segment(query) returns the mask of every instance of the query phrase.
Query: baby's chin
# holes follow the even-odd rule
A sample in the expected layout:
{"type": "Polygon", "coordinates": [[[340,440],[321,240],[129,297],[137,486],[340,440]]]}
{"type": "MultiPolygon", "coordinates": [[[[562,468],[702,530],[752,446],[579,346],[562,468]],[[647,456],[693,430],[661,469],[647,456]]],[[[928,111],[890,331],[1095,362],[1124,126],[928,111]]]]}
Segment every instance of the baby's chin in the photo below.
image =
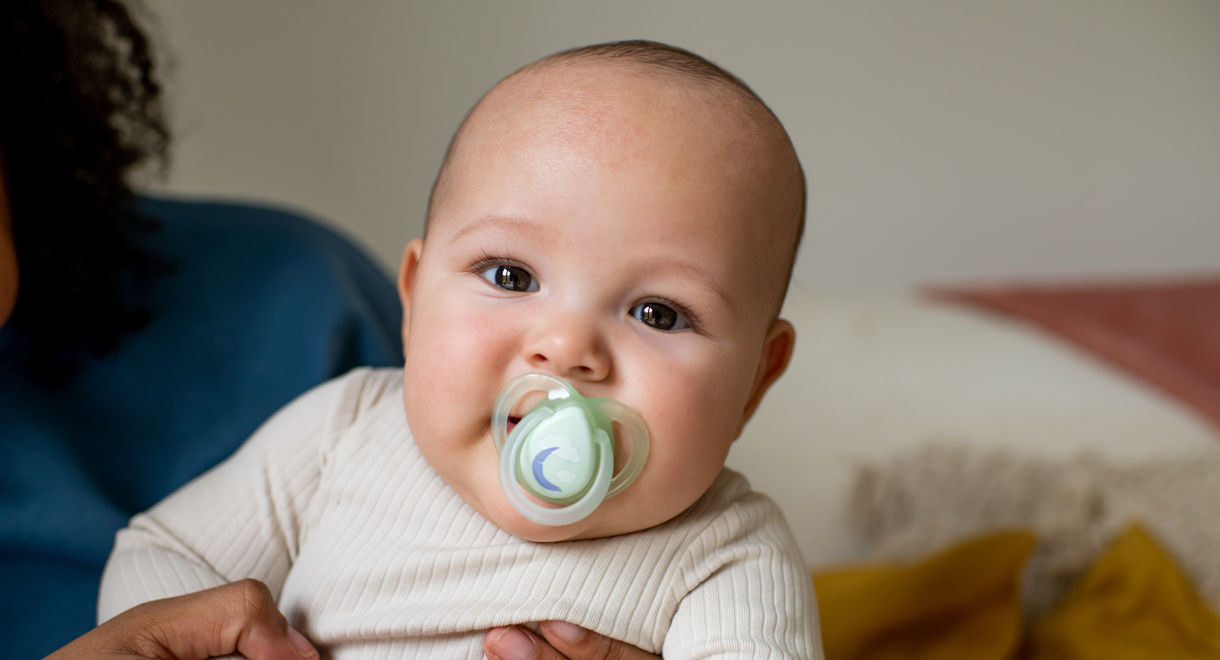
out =
{"type": "Polygon", "coordinates": [[[638,531],[648,526],[633,526],[628,523],[617,523],[610,518],[612,512],[603,506],[585,518],[569,525],[553,526],[536,523],[526,518],[509,504],[496,483],[496,491],[492,493],[483,493],[491,502],[470,503],[486,519],[504,531],[525,540],[542,543],[549,543],[607,537],[638,531]]]}
{"type": "Polygon", "coordinates": [[[472,505],[486,519],[507,533],[532,542],[550,543],[605,536],[592,529],[597,518],[597,511],[586,518],[570,525],[554,526],[537,523],[526,518],[509,504],[497,485],[495,492],[486,494],[491,501],[472,505]]]}
{"type": "MultiPolygon", "coordinates": [[[[498,457],[489,440],[459,462],[438,463],[433,461],[429,451],[433,445],[419,444],[420,450],[450,487],[482,517],[507,533],[532,542],[549,543],[614,536],[639,531],[664,521],[640,520],[638,501],[633,508],[632,503],[611,497],[587,517],[570,525],[552,526],[534,522],[526,518],[509,503],[501,488],[498,477],[498,457]],[[485,475],[481,480],[472,477],[477,474],[485,475]]],[[[628,493],[618,497],[632,498],[628,493]]]]}

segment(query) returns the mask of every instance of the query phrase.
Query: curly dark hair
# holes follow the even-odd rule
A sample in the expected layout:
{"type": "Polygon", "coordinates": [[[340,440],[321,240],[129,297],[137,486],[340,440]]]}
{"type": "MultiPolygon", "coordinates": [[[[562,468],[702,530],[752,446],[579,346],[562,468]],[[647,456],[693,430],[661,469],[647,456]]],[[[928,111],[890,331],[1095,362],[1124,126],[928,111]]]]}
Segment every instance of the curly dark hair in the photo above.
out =
{"type": "Polygon", "coordinates": [[[74,373],[84,358],[114,351],[122,335],[144,325],[148,314],[140,294],[168,268],[143,245],[158,223],[137,213],[128,175],[144,162],[164,172],[169,141],[150,42],[125,4],[112,0],[3,0],[0,4],[0,85],[6,99],[0,106],[0,144],[21,282],[11,322],[29,340],[25,365],[42,380],[60,381],[74,373]]]}

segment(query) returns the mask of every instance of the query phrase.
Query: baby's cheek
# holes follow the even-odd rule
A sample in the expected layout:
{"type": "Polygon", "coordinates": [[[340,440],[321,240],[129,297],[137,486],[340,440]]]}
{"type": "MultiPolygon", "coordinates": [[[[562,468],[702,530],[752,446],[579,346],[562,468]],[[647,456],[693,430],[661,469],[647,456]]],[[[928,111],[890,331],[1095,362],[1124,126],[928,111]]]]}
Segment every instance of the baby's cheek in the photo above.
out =
{"type": "Polygon", "coordinates": [[[682,419],[672,418],[659,428],[654,439],[650,459],[652,471],[650,482],[658,494],[677,507],[676,513],[698,499],[714,480],[722,467],[730,445],[730,440],[716,414],[708,410],[704,415],[682,419]]]}
{"type": "Polygon", "coordinates": [[[496,351],[494,324],[480,320],[469,314],[439,313],[435,310],[428,310],[435,315],[418,317],[407,341],[404,383],[409,404],[408,414],[414,414],[413,426],[425,424],[424,420],[418,418],[433,414],[437,411],[484,405],[490,409],[491,402],[482,403],[481,390],[498,388],[498,383],[490,372],[493,364],[492,354],[496,351]]]}
{"type": "Polygon", "coordinates": [[[504,344],[508,335],[503,324],[492,315],[460,311],[456,313],[446,313],[445,319],[426,319],[417,336],[418,340],[409,346],[408,360],[418,357],[423,360],[454,364],[460,362],[469,367],[486,363],[504,350],[504,344]]]}

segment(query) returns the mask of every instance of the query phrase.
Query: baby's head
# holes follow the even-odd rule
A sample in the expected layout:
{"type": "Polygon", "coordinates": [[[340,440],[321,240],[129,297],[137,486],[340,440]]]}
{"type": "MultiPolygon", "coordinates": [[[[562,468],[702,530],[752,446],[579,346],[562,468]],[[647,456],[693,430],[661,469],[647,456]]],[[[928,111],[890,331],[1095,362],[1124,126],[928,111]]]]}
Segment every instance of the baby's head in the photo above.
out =
{"type": "Polygon", "coordinates": [[[804,221],[804,179],[792,145],[776,117],[742,83],[699,57],[658,43],[624,42],[569,51],[537,61],[500,82],[478,102],[455,136],[432,194],[426,237],[407,245],[398,281],[404,310],[404,404],[417,446],[446,482],[483,516],[512,534],[539,541],[602,537],[649,528],[675,516],[706,492],[760,398],[786,366],[795,339],[792,326],[778,317],[804,221]],[[506,382],[528,371],[550,373],[566,379],[584,396],[614,398],[640,413],[651,435],[649,458],[636,482],[577,523],[553,528],[528,521],[507,503],[497,479],[497,452],[490,435],[493,403],[506,382]]]}

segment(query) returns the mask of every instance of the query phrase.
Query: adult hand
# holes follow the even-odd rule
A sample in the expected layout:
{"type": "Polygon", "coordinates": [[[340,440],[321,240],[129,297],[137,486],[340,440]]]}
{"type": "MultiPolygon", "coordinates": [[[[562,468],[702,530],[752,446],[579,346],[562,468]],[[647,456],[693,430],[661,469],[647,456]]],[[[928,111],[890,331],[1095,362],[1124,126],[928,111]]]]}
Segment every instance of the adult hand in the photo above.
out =
{"type": "Polygon", "coordinates": [[[148,658],[180,660],[198,660],[238,653],[252,660],[299,660],[319,657],[317,652],[301,634],[290,627],[278,609],[268,588],[259,581],[248,579],[183,596],[145,603],[124,612],[85,634],[50,656],[46,660],[100,659],[105,660],[148,658]]]}
{"type": "Polygon", "coordinates": [[[540,623],[541,637],[520,626],[492,629],[485,638],[484,653],[491,660],[659,660],[660,656],[649,654],[637,648],[566,622],[549,621],[540,623]]]}

